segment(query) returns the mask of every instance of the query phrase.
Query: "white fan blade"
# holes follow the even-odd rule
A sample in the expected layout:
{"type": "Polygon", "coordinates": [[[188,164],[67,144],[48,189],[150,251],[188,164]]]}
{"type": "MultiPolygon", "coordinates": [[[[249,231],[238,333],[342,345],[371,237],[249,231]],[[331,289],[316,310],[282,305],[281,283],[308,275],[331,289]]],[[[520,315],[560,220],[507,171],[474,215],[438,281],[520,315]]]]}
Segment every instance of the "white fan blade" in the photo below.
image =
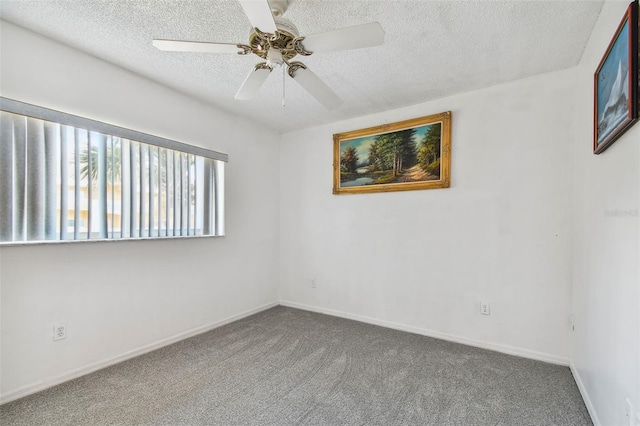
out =
{"type": "Polygon", "coordinates": [[[249,74],[236,94],[235,98],[239,100],[247,100],[253,98],[264,83],[269,75],[272,69],[266,68],[256,68],[249,74]]]}
{"type": "Polygon", "coordinates": [[[302,44],[306,50],[312,53],[319,53],[378,46],[383,44],[385,33],[378,21],[366,24],[360,25],[307,36],[302,40],[302,44]]]}
{"type": "Polygon", "coordinates": [[[297,82],[317,100],[328,109],[334,109],[341,105],[343,102],[315,73],[305,68],[299,68],[295,70],[293,79],[297,82]]]}
{"type": "Polygon", "coordinates": [[[228,53],[236,53],[244,51],[234,44],[215,43],[203,42],[170,40],[154,39],[152,43],[157,49],[165,51],[188,52],[228,53]]]}
{"type": "Polygon", "coordinates": [[[274,20],[268,0],[239,0],[240,3],[252,26],[259,29],[260,31],[273,34],[277,31],[275,20],[274,20]]]}

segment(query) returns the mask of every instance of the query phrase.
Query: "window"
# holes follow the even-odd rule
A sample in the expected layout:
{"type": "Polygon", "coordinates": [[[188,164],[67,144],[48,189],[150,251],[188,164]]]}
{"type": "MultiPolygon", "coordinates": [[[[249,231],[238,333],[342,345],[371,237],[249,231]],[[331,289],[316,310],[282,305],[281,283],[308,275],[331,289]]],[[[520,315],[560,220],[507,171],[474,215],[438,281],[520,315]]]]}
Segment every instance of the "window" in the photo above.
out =
{"type": "Polygon", "coordinates": [[[80,240],[100,240],[224,235],[224,167],[227,155],[103,123],[0,97],[0,244],[30,242],[80,240]]]}

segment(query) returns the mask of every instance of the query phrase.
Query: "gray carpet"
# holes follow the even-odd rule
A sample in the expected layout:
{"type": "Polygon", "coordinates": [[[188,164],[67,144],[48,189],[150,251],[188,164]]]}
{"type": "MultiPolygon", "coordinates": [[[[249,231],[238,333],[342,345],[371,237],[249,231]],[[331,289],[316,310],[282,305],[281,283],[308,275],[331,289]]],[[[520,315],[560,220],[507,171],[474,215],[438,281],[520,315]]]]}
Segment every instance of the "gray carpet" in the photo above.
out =
{"type": "Polygon", "coordinates": [[[591,421],[568,368],[347,320],[284,307],[277,307],[242,320],[2,406],[0,410],[1,425],[399,425],[591,425],[591,421]]]}

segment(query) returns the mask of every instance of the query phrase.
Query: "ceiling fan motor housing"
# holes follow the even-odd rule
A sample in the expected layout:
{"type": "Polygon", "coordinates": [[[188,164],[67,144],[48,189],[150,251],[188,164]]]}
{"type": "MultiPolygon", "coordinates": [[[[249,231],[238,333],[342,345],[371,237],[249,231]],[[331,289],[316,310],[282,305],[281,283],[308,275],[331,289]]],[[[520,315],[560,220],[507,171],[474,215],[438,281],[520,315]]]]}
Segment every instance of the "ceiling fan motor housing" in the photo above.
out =
{"type": "Polygon", "coordinates": [[[249,37],[249,44],[253,49],[253,53],[262,58],[267,59],[268,52],[270,48],[274,48],[280,50],[284,59],[288,61],[296,56],[293,40],[299,37],[299,32],[296,26],[289,20],[280,16],[273,16],[278,30],[274,38],[269,39],[262,33],[252,27],[249,37]]]}
{"type": "Polygon", "coordinates": [[[299,32],[296,26],[292,22],[285,18],[281,16],[274,16],[274,19],[279,32],[285,32],[295,37],[299,37],[299,32]]]}

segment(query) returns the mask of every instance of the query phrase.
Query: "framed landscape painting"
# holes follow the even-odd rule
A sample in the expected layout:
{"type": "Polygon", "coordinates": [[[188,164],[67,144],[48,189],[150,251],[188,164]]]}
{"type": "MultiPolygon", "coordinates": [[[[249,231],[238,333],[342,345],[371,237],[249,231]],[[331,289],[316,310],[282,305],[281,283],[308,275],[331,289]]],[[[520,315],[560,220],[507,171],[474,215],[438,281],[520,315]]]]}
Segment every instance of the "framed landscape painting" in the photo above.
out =
{"type": "Polygon", "coordinates": [[[595,154],[599,154],[605,150],[629,128],[637,121],[640,107],[638,96],[640,82],[638,40],[639,35],[638,22],[638,4],[637,0],[630,4],[594,75],[594,132],[593,149],[595,154]]]}
{"type": "Polygon", "coordinates": [[[363,129],[338,134],[334,134],[333,193],[338,194],[382,192],[442,188],[450,187],[450,176],[451,112],[444,112],[439,114],[363,129]]]}

